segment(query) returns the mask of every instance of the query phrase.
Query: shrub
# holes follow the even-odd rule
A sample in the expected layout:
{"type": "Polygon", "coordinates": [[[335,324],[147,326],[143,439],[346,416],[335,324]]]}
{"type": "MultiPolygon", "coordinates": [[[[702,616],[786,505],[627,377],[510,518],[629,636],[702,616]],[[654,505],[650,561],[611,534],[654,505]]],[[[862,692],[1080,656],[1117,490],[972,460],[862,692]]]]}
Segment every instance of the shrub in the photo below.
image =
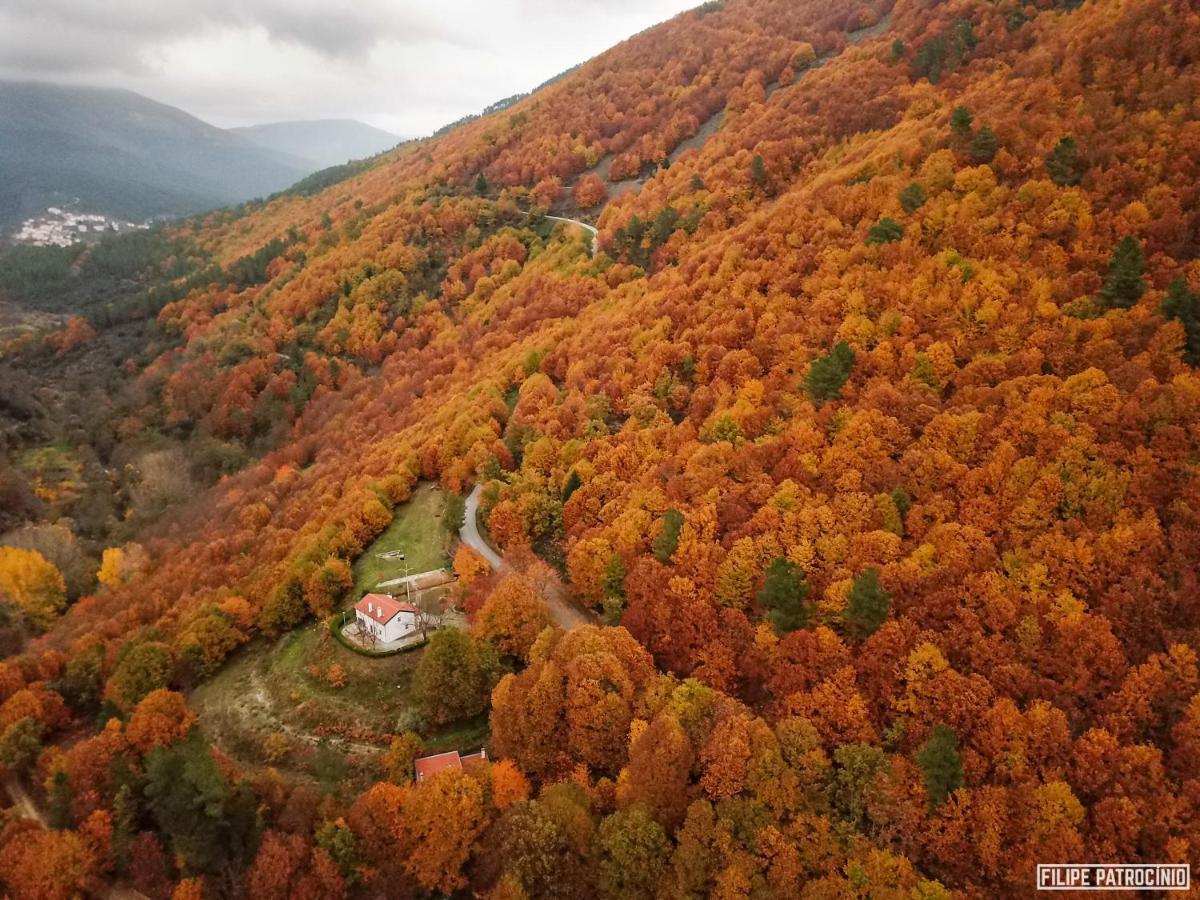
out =
{"type": "Polygon", "coordinates": [[[902,208],[907,213],[911,214],[921,207],[927,202],[927,198],[923,189],[920,184],[914,182],[901,191],[899,197],[902,208]]]}
{"type": "Polygon", "coordinates": [[[885,217],[870,227],[866,241],[867,245],[880,245],[900,240],[903,236],[905,231],[904,226],[889,217],[885,217]]]}

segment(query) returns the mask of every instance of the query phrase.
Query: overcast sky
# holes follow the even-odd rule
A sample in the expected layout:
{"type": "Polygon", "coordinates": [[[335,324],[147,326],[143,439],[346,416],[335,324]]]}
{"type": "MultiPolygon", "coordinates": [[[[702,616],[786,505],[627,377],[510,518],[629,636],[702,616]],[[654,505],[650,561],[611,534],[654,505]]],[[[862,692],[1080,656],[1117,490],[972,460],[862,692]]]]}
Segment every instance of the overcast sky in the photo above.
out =
{"type": "Polygon", "coordinates": [[[333,0],[0,0],[0,76],[128,88],[224,127],[294,119],[351,117],[407,137],[420,136],[503,97],[527,90],[633,34],[697,4],[697,0],[333,0]]]}

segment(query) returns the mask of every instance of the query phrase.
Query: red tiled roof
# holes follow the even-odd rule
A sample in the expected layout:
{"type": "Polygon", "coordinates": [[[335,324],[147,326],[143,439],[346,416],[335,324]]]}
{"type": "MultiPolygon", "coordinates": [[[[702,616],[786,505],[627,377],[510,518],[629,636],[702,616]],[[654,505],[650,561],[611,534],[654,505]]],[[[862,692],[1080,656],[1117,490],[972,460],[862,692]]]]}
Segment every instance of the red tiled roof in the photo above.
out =
{"type": "Polygon", "coordinates": [[[486,750],[482,749],[473,754],[464,755],[460,756],[461,763],[465,771],[472,771],[477,767],[487,762],[486,750]]]}
{"type": "Polygon", "coordinates": [[[462,761],[457,751],[451,751],[422,758],[415,761],[415,772],[417,781],[422,781],[442,771],[452,769],[462,771],[462,761]]]}
{"type": "Polygon", "coordinates": [[[400,612],[406,612],[418,614],[419,610],[411,604],[396,599],[384,594],[372,593],[364,596],[354,607],[364,615],[381,623],[386,623],[390,621],[400,612]]]}

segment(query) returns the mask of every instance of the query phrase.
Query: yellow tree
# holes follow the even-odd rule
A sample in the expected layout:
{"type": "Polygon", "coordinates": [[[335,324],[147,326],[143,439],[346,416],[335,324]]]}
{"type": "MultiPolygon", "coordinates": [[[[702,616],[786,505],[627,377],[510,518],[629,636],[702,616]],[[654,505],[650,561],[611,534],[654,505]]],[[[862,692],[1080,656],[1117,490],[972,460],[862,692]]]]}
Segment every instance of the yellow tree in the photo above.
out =
{"type": "Polygon", "coordinates": [[[400,850],[405,853],[405,869],[427,890],[449,894],[466,884],[462,872],[475,841],[488,824],[482,786],[474,778],[457,771],[445,771],[407,789],[403,803],[403,816],[396,824],[400,850]]]}
{"type": "Polygon", "coordinates": [[[57,568],[37,551],[8,547],[0,547],[0,598],[7,599],[17,605],[32,621],[41,626],[47,626],[66,607],[66,589],[63,577],[57,568]]]}
{"type": "Polygon", "coordinates": [[[111,590],[116,590],[125,584],[148,564],[146,552],[139,544],[132,543],[121,547],[110,547],[103,550],[101,566],[97,573],[97,580],[111,590]]]}
{"type": "Polygon", "coordinates": [[[588,603],[595,604],[603,597],[605,572],[613,551],[608,541],[600,536],[581,540],[572,546],[567,559],[568,572],[572,586],[577,594],[588,603]]]}
{"type": "Polygon", "coordinates": [[[454,570],[463,589],[469,589],[473,583],[481,577],[486,576],[490,570],[488,563],[479,553],[464,544],[459,547],[455,554],[453,565],[454,570]]]}
{"type": "Polygon", "coordinates": [[[514,657],[525,658],[539,633],[551,623],[542,599],[531,584],[522,575],[506,575],[487,598],[480,610],[476,620],[474,630],[477,635],[494,642],[502,652],[514,657]]]}

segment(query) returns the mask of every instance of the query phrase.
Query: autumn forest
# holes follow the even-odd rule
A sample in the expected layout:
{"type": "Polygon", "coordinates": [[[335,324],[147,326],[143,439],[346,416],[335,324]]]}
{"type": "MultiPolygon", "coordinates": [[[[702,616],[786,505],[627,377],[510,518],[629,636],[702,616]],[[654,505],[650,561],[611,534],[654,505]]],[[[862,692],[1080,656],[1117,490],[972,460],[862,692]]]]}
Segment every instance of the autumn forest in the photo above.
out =
{"type": "Polygon", "coordinates": [[[1038,862],[1200,863],[1200,108],[1200,10],[1185,0],[712,0],[613,48],[511,105],[262,200],[81,249],[0,250],[0,298],[39,325],[0,337],[0,756],[11,807],[0,812],[0,880],[13,900],[90,896],[272,900],[398,897],[926,900],[1033,896],[1038,862]],[[332,623],[360,595],[362,559],[423,489],[445,498],[451,602],[463,618],[401,661],[360,659],[330,638],[332,623]],[[318,690],[323,711],[260,741],[227,741],[212,693],[226,672],[289,665],[278,703],[306,710],[318,690]],[[454,539],[464,498],[478,487],[480,529],[506,563],[500,570],[454,539]],[[485,748],[486,761],[414,781],[412,761],[430,752],[485,748]],[[370,728],[355,720],[356,684],[384,667],[407,699],[374,696],[370,728]],[[559,627],[552,606],[570,606],[586,625],[559,627]]]}

